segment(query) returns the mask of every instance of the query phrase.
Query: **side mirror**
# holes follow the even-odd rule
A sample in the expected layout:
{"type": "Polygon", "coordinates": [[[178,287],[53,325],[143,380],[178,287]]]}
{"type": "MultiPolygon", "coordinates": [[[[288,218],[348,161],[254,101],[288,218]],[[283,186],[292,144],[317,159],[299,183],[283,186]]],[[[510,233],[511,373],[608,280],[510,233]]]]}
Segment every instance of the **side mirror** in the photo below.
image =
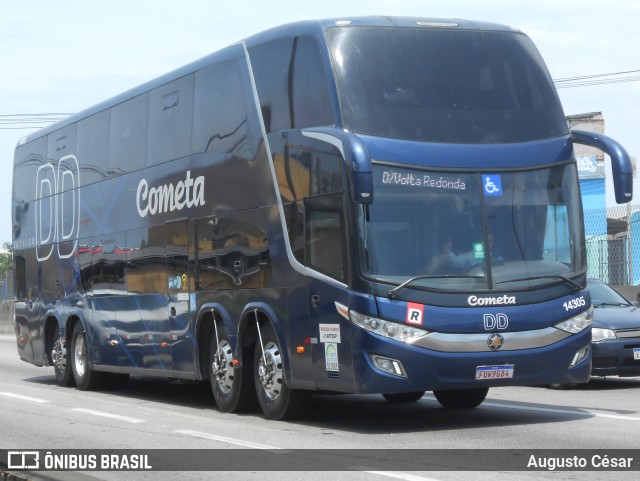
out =
{"type": "Polygon", "coordinates": [[[604,151],[611,159],[615,197],[618,204],[628,203],[632,200],[633,194],[633,171],[631,161],[628,153],[619,143],[611,138],[599,133],[577,130],[571,130],[571,137],[573,142],[594,147],[604,151]]]}

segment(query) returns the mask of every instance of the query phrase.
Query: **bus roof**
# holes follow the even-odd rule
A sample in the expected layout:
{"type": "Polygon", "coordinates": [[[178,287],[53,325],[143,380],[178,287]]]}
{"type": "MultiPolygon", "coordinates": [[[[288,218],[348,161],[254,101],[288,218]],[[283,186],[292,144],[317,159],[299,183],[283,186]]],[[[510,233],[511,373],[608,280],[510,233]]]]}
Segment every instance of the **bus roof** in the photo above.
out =
{"type": "Polygon", "coordinates": [[[51,125],[25,136],[18,141],[17,147],[42,137],[97,113],[110,108],[162,85],[190,74],[223,59],[233,46],[243,43],[250,47],[278,38],[305,35],[320,36],[325,28],[364,27],[396,27],[449,28],[484,31],[520,31],[507,26],[498,24],[457,19],[409,17],[368,16],[366,17],[345,17],[317,20],[301,21],[278,26],[253,35],[230,45],[200,59],[151,80],[79,112],[51,125]]]}

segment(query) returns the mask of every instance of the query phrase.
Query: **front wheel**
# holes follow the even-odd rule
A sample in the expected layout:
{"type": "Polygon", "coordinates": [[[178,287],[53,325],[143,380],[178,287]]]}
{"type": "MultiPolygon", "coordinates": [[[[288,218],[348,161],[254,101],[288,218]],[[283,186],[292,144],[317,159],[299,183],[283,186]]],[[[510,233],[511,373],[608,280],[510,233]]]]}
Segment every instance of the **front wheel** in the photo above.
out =
{"type": "Polygon", "coordinates": [[[61,337],[59,327],[56,326],[53,337],[53,340],[51,348],[51,359],[54,369],[57,385],[63,387],[69,387],[74,385],[74,379],[70,363],[70,357],[67,352],[64,341],[61,337]]]}
{"type": "Polygon", "coordinates": [[[469,409],[474,408],[481,404],[487,396],[489,388],[484,388],[465,389],[449,390],[434,390],[433,393],[439,403],[444,407],[450,409],[469,409]]]}
{"type": "Polygon", "coordinates": [[[214,331],[209,350],[209,375],[213,396],[218,407],[223,412],[244,412],[250,410],[256,403],[255,390],[252,378],[253,365],[251,361],[253,352],[249,352],[244,358],[240,367],[234,362],[232,349],[229,343],[229,335],[223,323],[217,323],[217,337],[214,331]]]}
{"type": "Polygon", "coordinates": [[[257,395],[260,406],[266,418],[277,420],[287,420],[296,418],[302,415],[311,397],[310,391],[290,389],[284,382],[284,370],[282,354],[277,337],[271,324],[260,326],[261,331],[262,345],[257,341],[254,356],[254,378],[257,395]]]}
{"type": "Polygon", "coordinates": [[[71,366],[75,383],[78,389],[85,391],[99,388],[103,383],[105,379],[106,373],[93,371],[89,365],[88,360],[89,345],[88,344],[85,330],[80,322],[77,322],[74,327],[71,345],[71,366]]]}

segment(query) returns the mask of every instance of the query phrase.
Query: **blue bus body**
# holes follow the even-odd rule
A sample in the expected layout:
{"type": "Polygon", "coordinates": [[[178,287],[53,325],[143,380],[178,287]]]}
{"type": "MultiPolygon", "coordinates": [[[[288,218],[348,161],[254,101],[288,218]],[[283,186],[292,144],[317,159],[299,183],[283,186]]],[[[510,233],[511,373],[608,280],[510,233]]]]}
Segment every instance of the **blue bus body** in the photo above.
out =
{"type": "Polygon", "coordinates": [[[282,419],[300,415],[311,392],[382,393],[391,401],[411,401],[431,389],[446,407],[472,407],[482,402],[490,386],[584,383],[590,375],[590,298],[586,288],[584,235],[573,142],[597,144],[612,156],[618,200],[629,202],[631,169],[627,153],[610,138],[568,131],[554,86],[535,48],[521,32],[493,24],[401,18],[356,18],[291,24],[261,33],[26,137],[16,147],[12,204],[16,279],[15,327],[20,358],[35,365],[53,365],[59,385],[91,389],[131,374],[210,381],[216,402],[222,411],[241,412],[258,401],[267,418],[282,419]]]}

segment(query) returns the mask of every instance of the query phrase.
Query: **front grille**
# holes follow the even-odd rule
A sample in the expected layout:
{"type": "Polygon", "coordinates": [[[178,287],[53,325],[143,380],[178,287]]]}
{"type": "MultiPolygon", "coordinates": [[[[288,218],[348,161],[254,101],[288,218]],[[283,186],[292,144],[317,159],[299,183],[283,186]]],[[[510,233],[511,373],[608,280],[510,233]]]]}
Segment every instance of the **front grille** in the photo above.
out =
{"type": "Polygon", "coordinates": [[[640,329],[634,329],[632,330],[619,330],[615,331],[616,336],[619,338],[640,338],[640,329]]]}

